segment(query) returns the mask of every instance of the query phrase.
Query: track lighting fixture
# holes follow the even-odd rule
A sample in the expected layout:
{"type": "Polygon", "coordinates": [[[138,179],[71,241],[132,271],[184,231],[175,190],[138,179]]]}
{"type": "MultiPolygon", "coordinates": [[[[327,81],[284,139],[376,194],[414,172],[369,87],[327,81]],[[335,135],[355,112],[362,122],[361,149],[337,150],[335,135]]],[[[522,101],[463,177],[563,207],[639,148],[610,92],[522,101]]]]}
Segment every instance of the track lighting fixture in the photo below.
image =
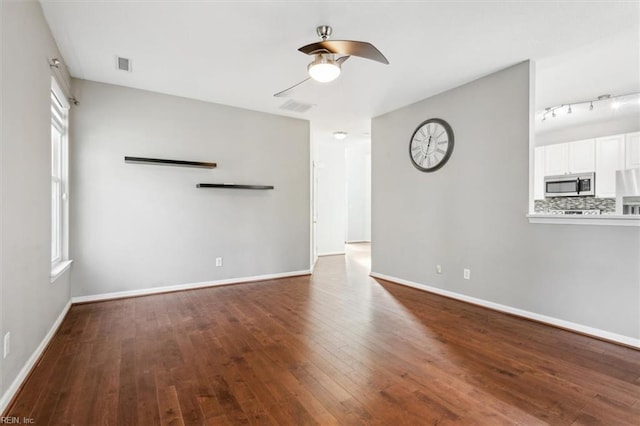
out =
{"type": "Polygon", "coordinates": [[[588,104],[588,111],[594,111],[594,103],[595,103],[607,100],[613,100],[610,107],[615,110],[619,109],[623,104],[620,99],[636,95],[640,95],[640,92],[634,92],[613,96],[609,94],[603,94],[594,99],[587,100],[578,102],[574,102],[570,104],[563,104],[551,107],[546,107],[544,111],[541,115],[541,121],[546,121],[546,117],[550,114],[553,119],[557,116],[556,111],[565,107],[567,114],[572,114],[574,107],[588,104]]]}

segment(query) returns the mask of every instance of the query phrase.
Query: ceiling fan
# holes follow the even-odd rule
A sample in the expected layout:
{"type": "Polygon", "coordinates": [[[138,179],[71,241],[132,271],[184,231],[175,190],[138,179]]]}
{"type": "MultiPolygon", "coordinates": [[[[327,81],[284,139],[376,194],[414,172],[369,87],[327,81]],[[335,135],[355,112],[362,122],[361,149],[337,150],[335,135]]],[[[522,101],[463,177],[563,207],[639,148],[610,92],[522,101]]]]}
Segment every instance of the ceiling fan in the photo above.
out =
{"type": "Polygon", "coordinates": [[[288,92],[311,79],[321,82],[327,82],[335,80],[340,74],[341,70],[341,66],[349,57],[354,56],[361,57],[385,64],[390,64],[385,56],[374,46],[370,43],[361,41],[339,40],[328,40],[332,33],[332,27],[325,25],[316,27],[317,34],[321,37],[322,41],[313,43],[300,47],[299,51],[308,55],[313,55],[314,59],[308,66],[309,77],[302,81],[284,90],[273,95],[279,97],[285,96],[288,92]]]}

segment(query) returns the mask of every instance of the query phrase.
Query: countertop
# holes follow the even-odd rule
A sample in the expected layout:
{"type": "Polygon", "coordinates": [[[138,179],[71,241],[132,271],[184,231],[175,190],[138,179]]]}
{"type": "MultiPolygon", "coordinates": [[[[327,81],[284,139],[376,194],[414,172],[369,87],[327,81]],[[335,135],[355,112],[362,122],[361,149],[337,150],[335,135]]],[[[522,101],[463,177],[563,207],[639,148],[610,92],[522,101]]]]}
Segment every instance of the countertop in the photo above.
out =
{"type": "Polygon", "coordinates": [[[640,215],[634,215],[603,214],[599,215],[569,215],[541,213],[534,213],[526,215],[530,223],[566,224],[589,225],[623,226],[640,226],[640,215]]]}

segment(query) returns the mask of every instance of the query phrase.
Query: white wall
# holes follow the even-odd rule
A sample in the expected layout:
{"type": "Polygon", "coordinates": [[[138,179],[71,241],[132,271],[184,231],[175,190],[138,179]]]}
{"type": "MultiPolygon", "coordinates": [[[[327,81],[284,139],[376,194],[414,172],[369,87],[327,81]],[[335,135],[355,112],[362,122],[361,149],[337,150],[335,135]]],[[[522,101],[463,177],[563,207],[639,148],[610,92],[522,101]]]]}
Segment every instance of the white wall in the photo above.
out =
{"type": "Polygon", "coordinates": [[[314,160],[316,165],[317,183],[317,206],[316,241],[318,255],[339,254],[345,252],[347,209],[346,186],[345,141],[337,141],[330,136],[324,137],[317,135],[314,142],[314,160]]]}
{"type": "Polygon", "coordinates": [[[310,270],[309,122],[305,121],[144,91],[74,79],[74,90],[81,103],[75,112],[72,128],[72,177],[71,248],[75,261],[72,276],[72,295],[81,296],[166,286],[310,270]],[[123,156],[135,156],[217,162],[219,166],[213,170],[123,163],[123,156]],[[196,189],[196,183],[266,184],[276,186],[272,190],[196,189]],[[224,257],[223,267],[215,267],[215,257],[224,257]]]}
{"type": "Polygon", "coordinates": [[[51,75],[48,59],[55,57],[61,57],[51,35],[38,2],[4,2],[0,3],[1,26],[1,43],[0,177],[1,191],[0,214],[1,221],[0,276],[0,325],[1,335],[11,331],[11,352],[6,359],[0,359],[0,393],[3,397],[1,405],[7,403],[8,390],[66,305],[70,297],[68,272],[51,284],[49,278],[51,267],[51,228],[50,103],[51,75]]]}
{"type": "Polygon", "coordinates": [[[522,63],[465,85],[376,118],[372,121],[372,244],[372,272],[500,304],[636,339],[640,338],[640,228],[595,226],[530,224],[525,216],[528,208],[530,71],[528,63],[522,63]],[[420,173],[411,164],[406,150],[411,133],[420,122],[430,117],[439,117],[451,123],[455,136],[455,148],[449,163],[435,173],[420,173]],[[471,280],[463,280],[463,268],[471,268],[471,280]],[[442,264],[444,274],[436,275],[435,264],[442,264]]]}
{"type": "Polygon", "coordinates": [[[347,196],[347,242],[355,242],[370,241],[371,236],[370,225],[370,213],[371,197],[370,174],[371,144],[369,139],[363,140],[348,141],[346,144],[346,174],[347,196]]]}

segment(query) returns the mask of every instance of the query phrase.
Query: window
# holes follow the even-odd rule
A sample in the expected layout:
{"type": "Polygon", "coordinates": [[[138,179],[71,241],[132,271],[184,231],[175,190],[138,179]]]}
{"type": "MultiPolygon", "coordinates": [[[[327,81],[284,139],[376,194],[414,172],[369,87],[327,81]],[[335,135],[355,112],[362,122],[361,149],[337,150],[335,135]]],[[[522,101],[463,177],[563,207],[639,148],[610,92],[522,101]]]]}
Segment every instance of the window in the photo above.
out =
{"type": "Polygon", "coordinates": [[[56,80],[52,77],[51,100],[51,219],[51,245],[52,281],[66,269],[70,263],[67,259],[67,203],[67,174],[68,170],[67,159],[68,113],[69,105],[56,80]]]}

